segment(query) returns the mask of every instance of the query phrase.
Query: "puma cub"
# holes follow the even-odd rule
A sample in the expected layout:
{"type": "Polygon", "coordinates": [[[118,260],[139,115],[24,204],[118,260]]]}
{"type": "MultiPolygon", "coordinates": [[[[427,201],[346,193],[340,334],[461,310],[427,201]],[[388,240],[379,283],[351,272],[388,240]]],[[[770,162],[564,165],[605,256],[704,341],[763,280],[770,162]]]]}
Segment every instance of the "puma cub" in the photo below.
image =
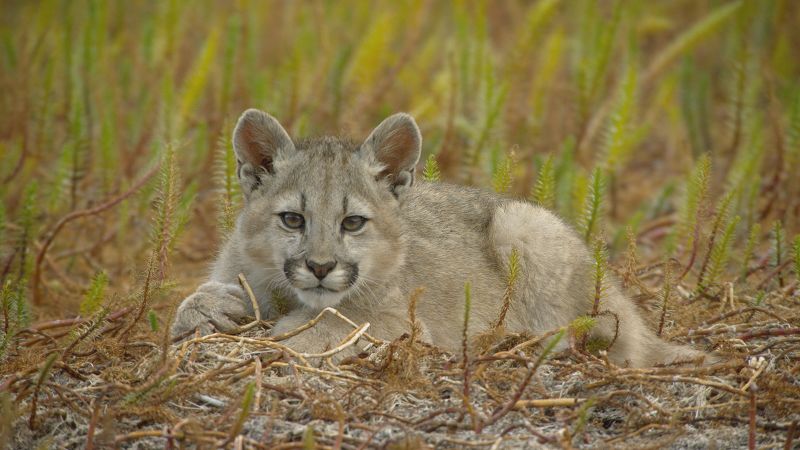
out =
{"type": "MultiPolygon", "coordinates": [[[[505,323],[507,331],[543,333],[590,312],[594,294],[591,257],[580,237],[552,213],[535,205],[474,188],[415,180],[415,169],[421,152],[421,134],[412,116],[400,113],[385,119],[362,144],[332,137],[293,141],[274,117],[252,108],[241,115],[233,135],[233,146],[238,162],[238,175],[246,202],[234,230],[212,267],[210,279],[180,304],[171,333],[178,336],[196,328],[203,334],[235,328],[237,319],[255,315],[250,301],[238,284],[237,275],[243,273],[256,294],[262,317],[278,319],[272,333],[284,333],[310,320],[330,305],[357,323],[370,322],[369,334],[389,340],[409,331],[407,311],[410,292],[425,287],[416,309],[424,340],[449,350],[460,349],[465,282],[471,283],[472,301],[469,332],[479,333],[487,330],[500,314],[510,252],[519,251],[520,272],[505,323]],[[281,317],[271,299],[274,291],[289,302],[289,312],[281,317]]],[[[641,366],[697,357],[702,352],[662,341],[647,327],[636,308],[614,285],[609,287],[602,301],[602,309],[614,312],[620,321],[618,338],[608,352],[614,363],[641,366]]],[[[353,328],[337,318],[326,314],[319,324],[284,342],[298,351],[318,352],[337,345],[353,328]]],[[[595,326],[594,335],[609,340],[614,336],[615,320],[608,314],[595,326]]]]}

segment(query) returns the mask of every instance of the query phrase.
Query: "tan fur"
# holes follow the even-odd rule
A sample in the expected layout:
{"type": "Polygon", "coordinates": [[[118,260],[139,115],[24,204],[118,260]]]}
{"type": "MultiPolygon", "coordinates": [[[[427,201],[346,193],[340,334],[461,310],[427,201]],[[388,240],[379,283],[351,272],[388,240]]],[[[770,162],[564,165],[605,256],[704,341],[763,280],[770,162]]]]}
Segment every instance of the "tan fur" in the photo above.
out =
{"type": "MultiPolygon", "coordinates": [[[[387,119],[360,145],[333,137],[293,143],[275,119],[261,111],[247,110],[233,133],[241,183],[247,200],[234,232],[214,264],[210,279],[180,305],[172,332],[177,335],[198,327],[202,333],[233,328],[235,320],[254,312],[237,282],[237,275],[243,272],[255,290],[262,315],[278,319],[273,333],[282,333],[307,322],[326,306],[334,306],[357,323],[370,322],[370,334],[389,340],[409,331],[407,307],[410,294],[419,287],[426,288],[416,307],[425,339],[448,350],[458,350],[461,340],[465,282],[470,282],[473,301],[469,329],[472,334],[487,330],[499,315],[511,249],[519,250],[521,270],[506,323],[507,331],[543,333],[590,312],[594,293],[589,252],[577,234],[549,211],[525,202],[508,199],[480,189],[414,180],[414,169],[419,159],[421,140],[419,130],[411,117],[400,113],[387,119]],[[288,229],[279,216],[288,210],[302,215],[306,219],[303,230],[288,229]],[[361,230],[351,233],[340,228],[344,218],[353,214],[369,218],[361,230]],[[319,281],[306,262],[336,262],[334,268],[319,281]],[[290,312],[279,318],[271,301],[273,294],[288,299],[290,312]]],[[[660,341],[646,325],[634,306],[613,283],[602,300],[602,309],[614,312],[620,319],[620,333],[608,356],[617,363],[642,366],[699,356],[702,352],[660,341]]],[[[327,317],[319,325],[289,340],[288,345],[302,351],[317,351],[334,346],[353,329],[335,317],[327,317]]],[[[605,316],[592,333],[609,340],[614,332],[614,320],[605,316]]]]}

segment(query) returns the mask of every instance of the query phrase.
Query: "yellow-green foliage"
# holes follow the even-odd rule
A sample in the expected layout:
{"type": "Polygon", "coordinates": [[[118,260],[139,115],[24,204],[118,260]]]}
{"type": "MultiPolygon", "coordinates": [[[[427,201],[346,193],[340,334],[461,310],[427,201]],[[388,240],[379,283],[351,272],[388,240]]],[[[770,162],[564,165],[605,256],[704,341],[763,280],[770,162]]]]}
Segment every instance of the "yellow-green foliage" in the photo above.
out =
{"type": "Polygon", "coordinates": [[[667,47],[658,54],[650,65],[650,69],[647,74],[647,77],[654,77],[660,73],[673,61],[681,55],[688,51],[705,38],[713,33],[735,15],[744,2],[738,1],[722,5],[710,13],[700,21],[696,23],[690,28],[682,33],[667,47]]]}
{"type": "Polygon", "coordinates": [[[4,203],[0,203],[0,257],[3,257],[9,249],[7,247],[7,220],[5,207],[4,203]]]}
{"type": "Polygon", "coordinates": [[[503,327],[507,313],[510,309],[512,300],[514,298],[516,282],[519,277],[521,268],[520,265],[520,251],[516,248],[512,248],[507,263],[506,288],[502,298],[502,305],[499,316],[492,327],[493,330],[499,330],[503,327]]]}
{"type": "Polygon", "coordinates": [[[783,278],[780,269],[783,264],[785,256],[785,232],[782,224],[779,220],[774,222],[772,236],[773,234],[773,262],[775,267],[778,268],[778,273],[777,277],[779,281],[780,286],[783,286],[783,278]]]}
{"type": "Polygon", "coordinates": [[[735,230],[741,220],[741,216],[737,216],[732,220],[730,220],[722,231],[721,236],[712,248],[710,255],[710,265],[706,276],[699,286],[701,290],[705,290],[707,286],[714,284],[723,272],[725,268],[729,258],[730,249],[732,244],[735,230]]]}
{"type": "Polygon", "coordinates": [[[594,243],[593,250],[593,264],[594,268],[593,272],[594,284],[594,297],[592,311],[592,315],[595,316],[600,312],[600,304],[607,287],[607,272],[608,258],[605,243],[599,238],[597,238],[594,243]]]}
{"type": "Polygon", "coordinates": [[[317,449],[314,427],[310,424],[305,427],[303,434],[303,439],[302,443],[303,447],[303,450],[313,450],[317,449]]]}
{"type": "Polygon", "coordinates": [[[509,191],[513,182],[513,155],[508,155],[496,166],[492,178],[492,182],[494,190],[499,193],[505,193],[509,191]]]}
{"type": "Polygon", "coordinates": [[[580,7],[581,14],[580,19],[579,38],[576,42],[576,58],[579,62],[576,82],[579,92],[578,103],[580,118],[586,119],[593,105],[608,74],[607,67],[610,61],[617,31],[622,15],[622,2],[617,2],[609,19],[604,18],[600,13],[597,2],[590,0],[584,0],[573,4],[580,7]]]}
{"type": "Polygon", "coordinates": [[[573,335],[577,338],[583,337],[587,334],[596,326],[597,322],[597,318],[587,315],[577,317],[571,322],[569,328],[573,335]]]}
{"type": "MultiPolygon", "coordinates": [[[[800,170],[800,83],[795,88],[795,92],[793,100],[790,107],[788,126],[786,130],[787,174],[797,174],[800,170]]],[[[796,177],[793,181],[797,182],[796,177]]]]}
{"type": "Polygon", "coordinates": [[[531,201],[545,208],[551,209],[555,209],[556,185],[555,173],[553,163],[553,158],[550,154],[541,166],[539,170],[538,176],[530,196],[531,201]]]}
{"type": "Polygon", "coordinates": [[[742,268],[740,272],[740,277],[744,278],[747,274],[749,270],[749,264],[756,246],[761,238],[761,227],[760,223],[755,223],[751,228],[749,232],[747,241],[744,250],[742,258],[742,268]]]}
{"type": "Polygon", "coordinates": [[[710,179],[711,161],[708,154],[703,154],[697,161],[693,170],[687,179],[685,196],[680,215],[680,222],[676,230],[677,238],[684,243],[687,249],[694,245],[695,241],[696,230],[698,226],[698,217],[705,202],[708,191],[710,179]]]}
{"type": "Polygon", "coordinates": [[[236,173],[237,167],[236,157],[229,147],[228,139],[227,135],[223,135],[219,139],[217,146],[216,159],[216,173],[218,200],[217,204],[218,208],[217,214],[220,233],[224,236],[229,235],[234,229],[237,211],[241,203],[241,193],[238,187],[238,182],[236,173]]]}
{"type": "Polygon", "coordinates": [[[215,27],[210,29],[206,38],[202,51],[198,56],[191,71],[188,76],[182,91],[179,112],[179,117],[182,123],[188,119],[196,107],[201,95],[204,91],[217,56],[217,51],[220,31],[215,27]]]}
{"type": "Polygon", "coordinates": [[[441,180],[441,173],[438,164],[436,160],[435,155],[431,154],[426,160],[423,172],[423,176],[425,180],[433,182],[441,180]]]}
{"type": "Polygon", "coordinates": [[[626,65],[624,76],[621,82],[615,105],[611,115],[606,136],[604,150],[605,156],[604,165],[611,174],[616,173],[626,162],[634,145],[634,135],[633,124],[635,112],[638,71],[637,64],[633,56],[629,56],[629,60],[626,65]]]}
{"type": "Polygon", "coordinates": [[[595,168],[592,174],[588,193],[583,210],[583,215],[580,222],[581,226],[581,230],[586,242],[590,242],[601,227],[601,222],[603,215],[605,188],[605,177],[601,168],[595,168]]]}
{"type": "Polygon", "coordinates": [[[242,399],[240,411],[232,428],[230,429],[229,440],[232,439],[239,434],[243,427],[246,420],[251,413],[255,396],[255,392],[256,388],[255,383],[251,382],[246,385],[244,394],[242,395],[242,399]]]}
{"type": "Polygon", "coordinates": [[[562,62],[565,44],[565,37],[563,29],[559,28],[551,33],[544,44],[543,49],[539,57],[539,69],[531,89],[530,101],[532,105],[532,111],[531,118],[533,122],[532,125],[538,131],[545,119],[546,112],[545,108],[547,96],[547,88],[552,84],[555,77],[562,62]]]}
{"type": "Polygon", "coordinates": [[[105,291],[109,281],[106,273],[102,271],[96,274],[91,283],[80,305],[80,310],[81,316],[86,317],[90,316],[100,309],[105,299],[105,291]]]}
{"type": "Polygon", "coordinates": [[[507,278],[506,283],[508,287],[513,287],[518,279],[520,271],[520,251],[516,248],[512,248],[508,261],[507,278]]]}
{"type": "Polygon", "coordinates": [[[156,312],[152,309],[151,308],[148,312],[148,323],[152,332],[157,332],[159,328],[158,321],[158,317],[156,312]]]}
{"type": "Polygon", "coordinates": [[[794,272],[800,282],[800,235],[796,235],[793,244],[794,272]]]}

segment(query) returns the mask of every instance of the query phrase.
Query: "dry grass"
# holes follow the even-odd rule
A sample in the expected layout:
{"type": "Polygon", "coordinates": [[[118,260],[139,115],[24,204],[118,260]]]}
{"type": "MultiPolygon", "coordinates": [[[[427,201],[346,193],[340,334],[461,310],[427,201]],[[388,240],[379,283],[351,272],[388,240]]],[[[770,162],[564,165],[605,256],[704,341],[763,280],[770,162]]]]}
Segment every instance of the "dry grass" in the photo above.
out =
{"type": "Polygon", "coordinates": [[[174,448],[178,447],[279,448],[567,447],[731,447],[792,448],[800,438],[800,324],[800,64],[795,55],[800,42],[800,7],[793,1],[594,1],[334,2],[86,2],[9,2],[0,21],[0,198],[0,276],[0,448],[174,448]],[[478,184],[547,204],[610,254],[598,251],[598,283],[614,273],[665,338],[719,353],[725,360],[711,367],[624,368],[584,351],[585,343],[571,331],[557,329],[547,336],[508,336],[499,325],[456,356],[418,342],[411,299],[408,335],[390,343],[375,340],[366,324],[353,324],[353,335],[325,355],[298,354],[267,335],[271,324],[255,319],[237,334],[196,337],[174,346],[167,333],[175,305],[200,282],[240,203],[227,142],[233,118],[248,106],[274,113],[294,136],[339,133],[361,138],[387,114],[401,109],[413,113],[422,127],[427,174],[453,182],[478,184]],[[568,351],[547,354],[547,342],[560,331],[571,344],[568,351]],[[340,362],[335,352],[358,346],[360,355],[340,362]]]}

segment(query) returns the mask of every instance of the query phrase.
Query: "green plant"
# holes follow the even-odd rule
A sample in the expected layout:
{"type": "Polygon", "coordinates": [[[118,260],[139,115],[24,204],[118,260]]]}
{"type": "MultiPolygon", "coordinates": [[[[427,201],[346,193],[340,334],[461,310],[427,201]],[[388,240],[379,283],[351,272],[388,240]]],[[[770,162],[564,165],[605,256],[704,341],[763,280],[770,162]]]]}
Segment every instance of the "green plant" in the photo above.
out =
{"type": "Polygon", "coordinates": [[[505,193],[509,191],[513,182],[513,168],[514,170],[513,154],[508,154],[496,167],[492,176],[492,184],[495,191],[499,193],[505,193]]]}
{"type": "Polygon", "coordinates": [[[749,272],[749,264],[752,258],[756,246],[761,238],[761,227],[760,223],[755,223],[750,229],[742,258],[742,268],[740,272],[740,278],[746,278],[749,272]]]}
{"type": "Polygon", "coordinates": [[[435,155],[431,154],[426,160],[423,172],[423,177],[425,180],[433,182],[441,180],[441,174],[435,155]]]}
{"type": "Polygon", "coordinates": [[[607,252],[605,244],[601,239],[597,238],[593,245],[593,266],[594,294],[591,315],[596,317],[600,312],[600,304],[603,296],[607,288],[607,252]]]}
{"type": "Polygon", "coordinates": [[[515,292],[515,286],[520,274],[520,254],[518,249],[512,247],[507,264],[506,287],[503,295],[501,311],[492,328],[496,330],[501,328],[504,324],[507,312],[509,311],[515,292]]]}
{"type": "Polygon", "coordinates": [[[227,237],[233,230],[235,226],[236,215],[241,202],[241,196],[238,186],[238,180],[236,175],[237,165],[236,158],[233,152],[229,148],[229,143],[227,135],[223,133],[218,139],[215,165],[218,203],[217,219],[220,232],[223,237],[227,237]]]}
{"type": "Polygon", "coordinates": [[[784,261],[785,233],[781,221],[775,221],[773,225],[773,248],[774,264],[777,274],[778,283],[780,287],[784,287],[784,279],[782,274],[782,270],[784,261]]]}
{"type": "Polygon", "coordinates": [[[547,209],[555,209],[556,189],[556,181],[553,163],[553,156],[549,155],[540,168],[537,179],[530,196],[531,201],[547,209]]]}
{"type": "Polygon", "coordinates": [[[581,232],[586,242],[591,242],[601,227],[601,222],[604,213],[603,209],[604,205],[605,189],[605,177],[601,168],[595,168],[592,174],[588,192],[583,209],[583,214],[580,223],[581,232]]]}
{"type": "Polygon", "coordinates": [[[689,261],[686,268],[679,278],[681,280],[694,264],[699,242],[701,225],[700,220],[704,214],[704,208],[709,188],[711,164],[708,154],[703,154],[697,161],[687,180],[684,199],[679,212],[679,222],[667,242],[667,252],[673,253],[679,241],[684,243],[684,248],[690,252],[689,261]]]}

